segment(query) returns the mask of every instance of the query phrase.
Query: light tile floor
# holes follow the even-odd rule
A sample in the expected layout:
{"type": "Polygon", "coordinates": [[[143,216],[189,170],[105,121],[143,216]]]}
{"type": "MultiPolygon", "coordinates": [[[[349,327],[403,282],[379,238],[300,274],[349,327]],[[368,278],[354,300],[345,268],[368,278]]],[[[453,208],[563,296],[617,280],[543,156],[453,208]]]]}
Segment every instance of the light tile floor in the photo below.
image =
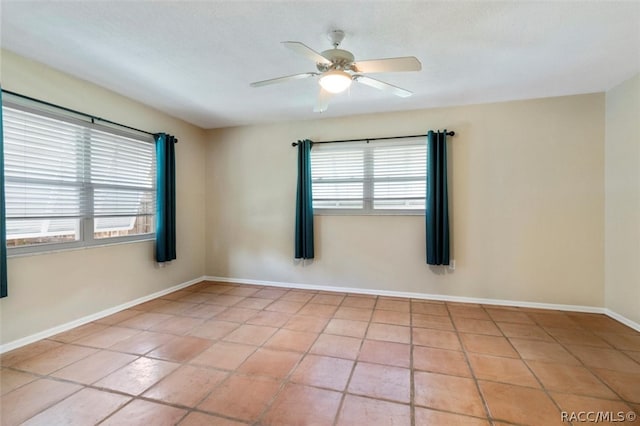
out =
{"type": "Polygon", "coordinates": [[[602,315],[393,298],[204,282],[0,356],[1,425],[218,425],[414,425],[563,425],[561,412],[605,412],[611,415],[640,413],[640,333],[602,315]]]}

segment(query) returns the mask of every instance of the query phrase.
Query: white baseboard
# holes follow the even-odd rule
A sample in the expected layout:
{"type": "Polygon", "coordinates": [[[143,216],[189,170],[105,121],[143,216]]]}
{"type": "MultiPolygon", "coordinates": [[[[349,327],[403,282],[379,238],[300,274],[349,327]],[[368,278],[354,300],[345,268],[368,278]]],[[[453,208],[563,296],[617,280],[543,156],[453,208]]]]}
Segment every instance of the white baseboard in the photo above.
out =
{"type": "Polygon", "coordinates": [[[205,277],[200,277],[171,287],[104,310],[48,329],[7,343],[0,345],[0,354],[52,336],[69,330],[76,327],[92,322],[142,303],[162,296],[203,281],[205,277]]]}
{"type": "Polygon", "coordinates": [[[605,308],[604,313],[611,318],[612,318],[633,329],[640,332],[640,324],[625,317],[609,309],[605,308]]]}
{"type": "Polygon", "coordinates": [[[203,276],[139,298],[119,305],[37,333],[0,345],[0,354],[52,336],[82,325],[89,323],[137,305],[203,281],[214,281],[265,286],[293,288],[311,290],[409,298],[429,300],[495,305],[579,312],[604,314],[635,330],[640,332],[640,324],[606,308],[588,306],[556,304],[496,299],[466,297],[447,295],[358,288],[293,283],[211,276],[203,276]]]}
{"type": "Polygon", "coordinates": [[[604,314],[640,332],[640,324],[610,310],[603,307],[595,307],[591,306],[558,304],[483,298],[463,297],[459,296],[436,294],[420,293],[346,287],[279,282],[225,277],[205,276],[204,279],[208,281],[213,281],[266,286],[294,288],[300,289],[347,293],[363,294],[442,301],[518,307],[588,313],[595,313],[604,314]]]}

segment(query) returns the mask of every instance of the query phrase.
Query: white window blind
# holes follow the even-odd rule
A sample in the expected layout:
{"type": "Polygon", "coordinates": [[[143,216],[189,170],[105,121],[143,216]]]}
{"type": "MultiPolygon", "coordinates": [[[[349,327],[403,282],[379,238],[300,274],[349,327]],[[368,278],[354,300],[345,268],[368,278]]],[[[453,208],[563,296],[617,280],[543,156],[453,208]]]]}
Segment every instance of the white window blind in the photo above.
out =
{"type": "Polygon", "coordinates": [[[153,230],[155,207],[155,147],[151,139],[141,139],[76,119],[53,115],[48,112],[34,110],[27,107],[4,103],[3,109],[7,239],[8,248],[28,248],[22,251],[39,251],[38,246],[57,244],[64,246],[85,245],[101,242],[106,238],[140,239],[134,236],[148,236],[153,230]]]}
{"type": "Polygon", "coordinates": [[[424,140],[408,139],[400,139],[391,141],[356,142],[312,145],[311,156],[313,203],[314,208],[319,213],[394,214],[421,214],[424,210],[426,183],[426,145],[424,140]]]}

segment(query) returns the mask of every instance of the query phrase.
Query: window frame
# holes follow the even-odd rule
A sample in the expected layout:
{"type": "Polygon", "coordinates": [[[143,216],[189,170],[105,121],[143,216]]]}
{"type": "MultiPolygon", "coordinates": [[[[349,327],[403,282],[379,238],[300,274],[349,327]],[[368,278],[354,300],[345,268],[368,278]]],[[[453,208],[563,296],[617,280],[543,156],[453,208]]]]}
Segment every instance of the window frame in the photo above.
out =
{"type": "MultiPolygon", "coordinates": [[[[353,147],[362,149],[363,155],[363,177],[361,181],[363,185],[362,198],[357,198],[357,200],[362,200],[362,208],[331,208],[313,207],[314,215],[325,216],[424,216],[426,211],[424,207],[420,209],[375,209],[373,205],[374,200],[373,196],[374,186],[376,182],[386,181],[390,182],[415,181],[415,178],[405,176],[396,178],[388,177],[374,178],[374,164],[373,157],[375,145],[382,147],[403,146],[411,147],[414,146],[424,146],[425,150],[425,173],[424,178],[426,183],[426,141],[409,141],[409,138],[404,138],[400,137],[392,141],[386,141],[382,143],[369,142],[365,140],[356,142],[339,142],[349,144],[353,147]]],[[[313,144],[311,150],[312,191],[313,195],[313,185],[316,181],[313,178],[313,144]]],[[[426,204],[426,185],[424,198],[426,204]]],[[[344,180],[353,182],[356,180],[344,180]]],[[[327,150],[330,148],[321,148],[327,150]]],[[[357,182],[361,182],[358,178],[357,182]]]]}
{"type": "MultiPolygon", "coordinates": [[[[91,193],[83,198],[92,204],[86,211],[91,216],[83,215],[77,218],[79,222],[78,229],[78,239],[74,241],[41,243],[19,246],[7,246],[7,257],[13,257],[42,254],[72,250],[148,241],[155,241],[156,237],[155,229],[147,233],[99,238],[94,237],[95,218],[100,218],[95,216],[93,192],[97,185],[84,182],[82,190],[91,193]]],[[[90,129],[136,140],[144,143],[155,144],[153,136],[132,131],[128,131],[112,126],[96,123],[92,120],[84,116],[44,105],[35,104],[31,101],[25,101],[10,96],[4,97],[0,106],[68,123],[90,129]]],[[[157,208],[154,208],[154,212],[146,216],[152,216],[155,224],[157,219],[157,208]]],[[[155,175],[158,171],[154,170],[153,186],[152,191],[157,192],[155,175]]],[[[153,149],[153,164],[157,162],[156,153],[153,149]]],[[[89,156],[85,156],[85,162],[90,162],[89,156]]]]}

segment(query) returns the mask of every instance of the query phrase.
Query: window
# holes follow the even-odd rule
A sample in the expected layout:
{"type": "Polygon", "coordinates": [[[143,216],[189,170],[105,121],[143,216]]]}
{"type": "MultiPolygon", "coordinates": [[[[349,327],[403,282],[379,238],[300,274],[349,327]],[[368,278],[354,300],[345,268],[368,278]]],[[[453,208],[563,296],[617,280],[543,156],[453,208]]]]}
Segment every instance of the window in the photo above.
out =
{"type": "Polygon", "coordinates": [[[320,214],[424,214],[426,183],[426,144],[424,140],[404,140],[360,142],[354,143],[314,144],[311,153],[312,185],[314,211],[320,214]]]}
{"type": "Polygon", "coordinates": [[[3,107],[7,242],[10,252],[15,254],[152,238],[155,230],[155,146],[151,137],[140,137],[71,117],[60,115],[5,101],[3,107]]]}

